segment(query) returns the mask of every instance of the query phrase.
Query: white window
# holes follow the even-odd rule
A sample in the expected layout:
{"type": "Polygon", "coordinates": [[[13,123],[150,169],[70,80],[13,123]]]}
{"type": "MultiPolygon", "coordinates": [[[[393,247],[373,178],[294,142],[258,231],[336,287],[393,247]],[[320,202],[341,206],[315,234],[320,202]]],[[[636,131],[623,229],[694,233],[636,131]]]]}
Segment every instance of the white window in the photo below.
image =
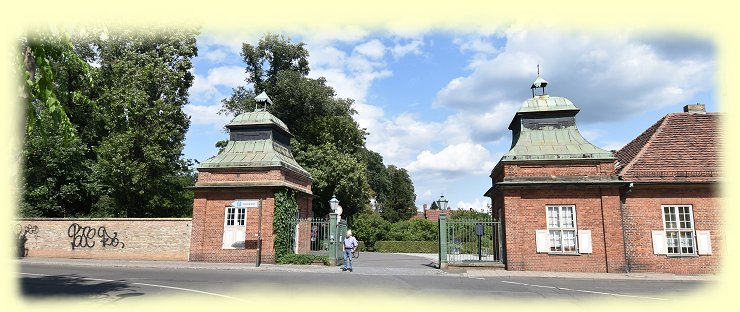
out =
{"type": "Polygon", "coordinates": [[[574,253],[578,251],[577,247],[576,230],[576,219],[575,206],[571,205],[565,206],[546,206],[547,216],[547,228],[549,236],[549,252],[574,253]]]}
{"type": "Polygon", "coordinates": [[[669,255],[696,255],[694,225],[692,213],[692,206],[688,205],[663,205],[663,219],[665,234],[665,238],[667,249],[664,251],[669,255]]]}
{"type": "Polygon", "coordinates": [[[226,207],[225,210],[224,227],[224,231],[222,245],[222,249],[228,249],[245,248],[246,220],[246,207],[226,207]]]}

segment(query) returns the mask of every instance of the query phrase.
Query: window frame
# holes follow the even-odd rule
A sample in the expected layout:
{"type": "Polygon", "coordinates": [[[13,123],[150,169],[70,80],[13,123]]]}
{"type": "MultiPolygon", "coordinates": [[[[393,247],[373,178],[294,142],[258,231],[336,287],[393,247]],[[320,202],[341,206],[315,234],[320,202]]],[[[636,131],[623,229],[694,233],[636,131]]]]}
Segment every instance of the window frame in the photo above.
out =
{"type": "Polygon", "coordinates": [[[568,204],[566,205],[545,205],[546,227],[548,234],[548,241],[549,249],[548,253],[553,254],[579,254],[579,242],[577,226],[577,220],[576,205],[568,204]],[[572,227],[567,227],[563,226],[566,220],[563,212],[563,208],[572,208],[572,227]],[[557,208],[558,216],[558,227],[551,227],[550,218],[550,208],[557,208]],[[573,250],[566,250],[565,240],[566,242],[565,233],[568,232],[572,232],[573,245],[572,246],[573,250]],[[554,236],[554,232],[559,232],[558,242],[559,241],[559,251],[554,236]]]}
{"type": "Polygon", "coordinates": [[[698,256],[698,248],[696,230],[693,214],[693,205],[687,204],[665,204],[661,206],[661,213],[663,229],[665,235],[666,255],[674,257],[689,256],[698,256]],[[688,208],[688,213],[682,213],[688,215],[689,221],[681,220],[681,216],[680,208],[688,208]],[[681,236],[685,233],[691,235],[687,240],[681,236]],[[675,223],[675,227],[669,228],[667,222],[675,223]],[[666,213],[674,217],[670,220],[666,220],[666,213]],[[682,223],[689,223],[689,228],[682,227],[682,223]],[[666,212],[667,209],[674,208],[673,212],[666,212]],[[670,234],[675,232],[675,237],[670,234]],[[685,248],[688,252],[683,252],[685,248]],[[676,244],[672,244],[673,240],[676,244]]]}

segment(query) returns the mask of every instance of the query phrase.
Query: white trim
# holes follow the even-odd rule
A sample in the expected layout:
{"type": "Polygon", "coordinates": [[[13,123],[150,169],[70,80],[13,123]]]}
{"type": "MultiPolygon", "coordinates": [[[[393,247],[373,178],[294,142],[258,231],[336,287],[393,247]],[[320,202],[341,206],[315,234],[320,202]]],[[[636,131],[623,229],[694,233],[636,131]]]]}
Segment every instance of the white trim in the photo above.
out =
{"type": "Polygon", "coordinates": [[[575,205],[566,204],[564,205],[545,205],[545,212],[546,224],[548,231],[548,252],[553,253],[576,254],[579,248],[577,225],[577,214],[575,205]],[[560,239],[559,241],[561,250],[557,251],[552,250],[552,242],[550,236],[550,231],[560,232],[560,239]],[[565,251],[565,232],[573,232],[574,250],[570,251],[565,251]],[[554,208],[557,210],[558,218],[558,227],[550,227],[549,216],[549,212],[550,208],[554,208]],[[565,215],[563,212],[564,208],[572,208],[572,215],[573,227],[568,227],[564,226],[566,220],[565,215]]]}
{"type": "Polygon", "coordinates": [[[592,243],[591,230],[579,230],[578,233],[578,241],[579,253],[592,253],[592,243]]]}
{"type": "Polygon", "coordinates": [[[668,253],[667,246],[667,241],[665,231],[652,231],[652,236],[653,250],[654,254],[660,255],[664,255],[668,253]]]}
{"type": "Polygon", "coordinates": [[[693,209],[693,205],[689,204],[671,204],[667,205],[661,205],[661,212],[663,223],[665,244],[665,254],[678,256],[691,255],[697,255],[697,248],[698,250],[696,232],[694,226],[693,209]],[[670,229],[666,227],[666,216],[665,209],[668,208],[673,208],[672,217],[676,219],[671,222],[675,223],[675,228],[670,229]],[[682,207],[688,208],[688,219],[689,227],[685,228],[681,226],[680,209],[682,207]],[[675,233],[677,240],[677,247],[678,252],[671,252],[668,243],[669,232],[675,233]],[[682,233],[688,233],[691,237],[689,243],[685,244],[682,244],[682,233]],[[689,245],[693,252],[683,252],[683,248],[689,248],[689,245]]]}
{"type": "Polygon", "coordinates": [[[712,253],[711,238],[710,231],[696,231],[697,251],[699,255],[711,255],[712,253]]]}

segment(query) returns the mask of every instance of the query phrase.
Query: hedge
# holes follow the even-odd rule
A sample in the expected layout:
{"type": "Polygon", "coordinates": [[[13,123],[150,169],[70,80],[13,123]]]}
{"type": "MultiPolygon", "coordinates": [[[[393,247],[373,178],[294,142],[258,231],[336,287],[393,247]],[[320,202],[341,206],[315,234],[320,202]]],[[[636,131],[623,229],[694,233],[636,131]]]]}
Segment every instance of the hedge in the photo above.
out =
{"type": "Polygon", "coordinates": [[[438,241],[376,241],[375,244],[375,252],[400,253],[438,253],[438,241]]]}

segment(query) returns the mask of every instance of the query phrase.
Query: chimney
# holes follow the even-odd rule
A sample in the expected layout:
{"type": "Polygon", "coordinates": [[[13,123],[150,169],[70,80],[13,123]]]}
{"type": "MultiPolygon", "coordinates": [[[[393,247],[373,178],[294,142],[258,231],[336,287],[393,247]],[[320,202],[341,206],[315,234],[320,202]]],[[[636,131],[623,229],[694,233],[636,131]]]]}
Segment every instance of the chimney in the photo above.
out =
{"type": "Polygon", "coordinates": [[[683,109],[686,113],[700,114],[704,114],[706,113],[705,109],[705,105],[697,103],[698,104],[693,104],[685,105],[683,109]]]}

